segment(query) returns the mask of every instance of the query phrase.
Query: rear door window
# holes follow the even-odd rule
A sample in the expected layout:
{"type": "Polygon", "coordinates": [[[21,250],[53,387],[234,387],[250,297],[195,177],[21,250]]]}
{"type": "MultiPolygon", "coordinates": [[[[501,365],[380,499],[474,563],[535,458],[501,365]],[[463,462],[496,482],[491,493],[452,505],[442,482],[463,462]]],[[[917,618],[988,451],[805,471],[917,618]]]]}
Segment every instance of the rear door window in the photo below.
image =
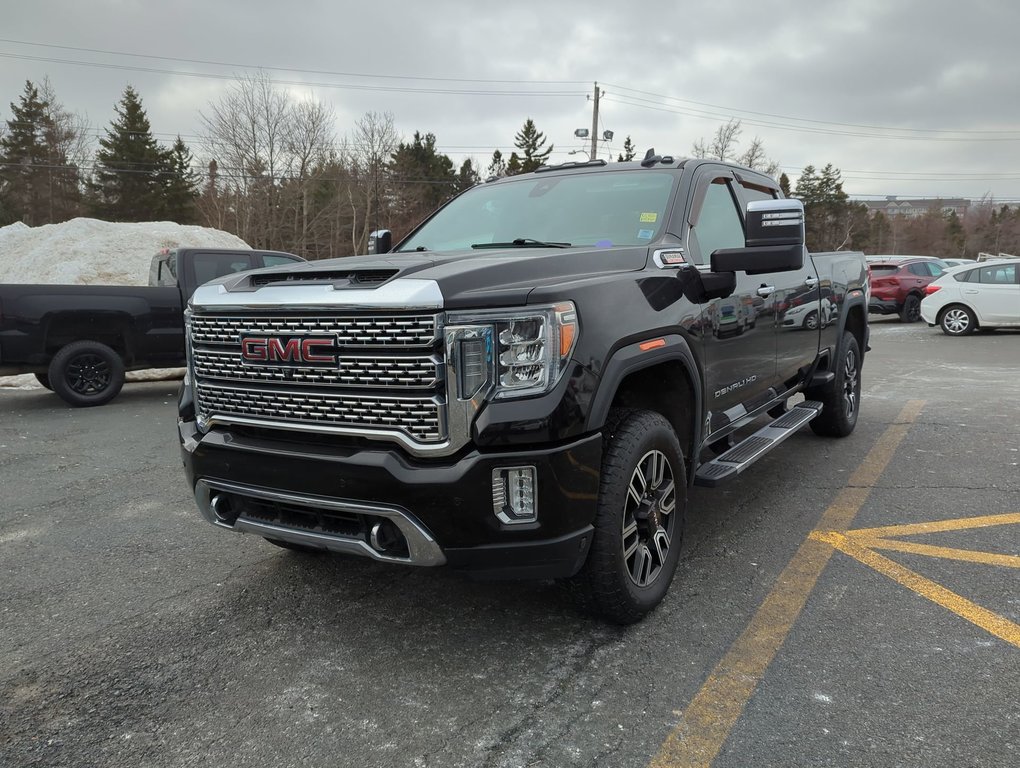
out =
{"type": "Polygon", "coordinates": [[[195,254],[192,260],[192,267],[196,285],[200,285],[222,276],[251,269],[257,266],[255,262],[255,254],[243,253],[200,253],[195,254]]]}

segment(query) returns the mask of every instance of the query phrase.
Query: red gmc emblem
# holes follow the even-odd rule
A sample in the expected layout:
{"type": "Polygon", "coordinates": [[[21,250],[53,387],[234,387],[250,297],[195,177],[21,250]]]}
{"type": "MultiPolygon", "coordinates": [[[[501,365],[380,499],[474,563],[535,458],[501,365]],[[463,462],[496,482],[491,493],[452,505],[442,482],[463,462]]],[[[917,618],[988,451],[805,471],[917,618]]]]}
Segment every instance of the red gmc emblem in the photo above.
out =
{"type": "Polygon", "coordinates": [[[296,365],[309,364],[313,365],[336,364],[336,337],[300,337],[296,338],[256,336],[241,336],[241,361],[248,364],[283,365],[296,365]]]}

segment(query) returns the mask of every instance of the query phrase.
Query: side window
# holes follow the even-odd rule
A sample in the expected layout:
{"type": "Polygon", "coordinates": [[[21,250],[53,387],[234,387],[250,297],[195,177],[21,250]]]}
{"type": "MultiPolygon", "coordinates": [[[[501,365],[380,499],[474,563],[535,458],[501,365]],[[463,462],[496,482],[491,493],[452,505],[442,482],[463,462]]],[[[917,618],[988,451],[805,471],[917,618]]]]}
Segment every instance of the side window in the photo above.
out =
{"type": "Polygon", "coordinates": [[[927,266],[931,273],[935,277],[939,277],[944,273],[944,269],[937,263],[933,262],[927,262],[927,266]]]}
{"type": "Polygon", "coordinates": [[[254,267],[253,255],[247,254],[233,254],[199,253],[194,255],[193,264],[196,285],[200,285],[219,277],[236,272],[248,270],[254,267]]]}
{"type": "Polygon", "coordinates": [[[980,274],[980,282],[990,284],[1011,285],[1016,282],[1015,265],[1000,265],[992,267],[985,267],[978,270],[980,274]]]}
{"type": "Polygon", "coordinates": [[[745,182],[741,182],[741,188],[742,196],[746,202],[778,199],[774,190],[745,182]]]}
{"type": "Polygon", "coordinates": [[[727,179],[721,178],[713,181],[708,187],[698,221],[692,230],[691,241],[697,248],[700,263],[708,263],[710,254],[718,249],[744,247],[745,239],[742,221],[727,179]]]}
{"type": "Polygon", "coordinates": [[[262,254],[263,265],[267,267],[281,266],[295,263],[299,259],[284,256],[267,254],[262,254]]]}
{"type": "Polygon", "coordinates": [[[958,274],[954,276],[957,281],[962,282],[975,283],[980,282],[980,270],[974,269],[958,274]]]}
{"type": "Polygon", "coordinates": [[[925,263],[912,263],[907,266],[909,272],[914,275],[924,277],[930,277],[931,275],[925,263]]]}

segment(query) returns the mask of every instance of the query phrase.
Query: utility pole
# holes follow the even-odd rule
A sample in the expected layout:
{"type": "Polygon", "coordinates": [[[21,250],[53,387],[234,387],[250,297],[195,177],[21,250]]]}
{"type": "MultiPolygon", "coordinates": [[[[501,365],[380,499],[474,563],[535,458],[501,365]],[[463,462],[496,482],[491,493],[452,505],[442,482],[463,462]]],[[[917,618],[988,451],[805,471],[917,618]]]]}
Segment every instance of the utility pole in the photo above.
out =
{"type": "Polygon", "coordinates": [[[591,135],[591,146],[590,159],[595,160],[597,156],[598,122],[600,91],[597,80],[594,85],[593,113],[591,135]]]}

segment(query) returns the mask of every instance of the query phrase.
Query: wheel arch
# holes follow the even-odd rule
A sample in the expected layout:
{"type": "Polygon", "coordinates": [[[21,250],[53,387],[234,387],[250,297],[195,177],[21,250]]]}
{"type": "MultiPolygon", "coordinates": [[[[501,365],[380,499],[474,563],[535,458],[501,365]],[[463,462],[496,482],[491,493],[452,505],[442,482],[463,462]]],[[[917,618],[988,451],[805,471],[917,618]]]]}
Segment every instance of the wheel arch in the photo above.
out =
{"type": "Polygon", "coordinates": [[[692,482],[701,435],[703,400],[700,369],[687,341],[679,334],[662,337],[664,344],[648,349],[641,349],[641,344],[632,344],[618,350],[608,362],[589,412],[587,428],[593,431],[605,427],[611,408],[632,408],[652,410],[662,414],[676,431],[687,466],[688,482],[692,482]]]}
{"type": "Polygon", "coordinates": [[[959,307],[968,311],[974,319],[975,328],[980,327],[980,318],[975,308],[967,304],[961,300],[953,300],[940,308],[936,316],[936,323],[941,323],[943,317],[948,310],[955,307],[959,307]]]}

